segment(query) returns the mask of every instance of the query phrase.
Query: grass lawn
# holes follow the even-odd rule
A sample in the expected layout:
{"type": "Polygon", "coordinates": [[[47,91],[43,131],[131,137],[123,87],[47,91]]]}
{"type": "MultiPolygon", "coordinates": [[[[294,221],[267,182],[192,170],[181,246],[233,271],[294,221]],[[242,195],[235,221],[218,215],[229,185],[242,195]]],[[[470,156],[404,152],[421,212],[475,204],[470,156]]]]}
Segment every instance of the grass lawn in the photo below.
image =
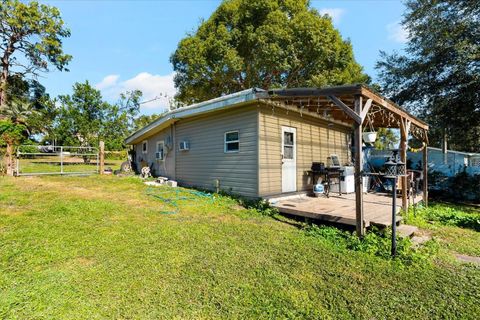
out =
{"type": "MultiPolygon", "coordinates": [[[[61,173],[61,164],[59,156],[49,156],[47,157],[38,157],[34,159],[20,159],[19,162],[20,174],[55,173],[61,173]]],[[[73,161],[65,161],[63,165],[63,172],[68,173],[84,173],[97,172],[97,168],[96,159],[91,159],[91,162],[87,164],[83,163],[82,159],[73,159],[73,161]]],[[[125,160],[105,160],[105,167],[110,167],[114,170],[119,169],[121,164],[125,160]]],[[[72,160],[71,158],[66,160],[72,160]]]]}
{"type": "Polygon", "coordinates": [[[434,226],[439,248],[437,256],[410,264],[336,246],[333,242],[305,231],[300,223],[283,218],[264,216],[252,209],[243,209],[232,199],[216,195],[212,197],[182,189],[165,188],[151,189],[142,184],[139,179],[108,176],[71,177],[45,176],[40,177],[0,178],[0,318],[36,319],[161,318],[321,318],[368,319],[399,318],[409,319],[450,318],[476,319],[480,313],[480,268],[472,264],[461,264],[451,257],[457,251],[473,254],[479,253],[478,231],[453,225],[434,226]]]}

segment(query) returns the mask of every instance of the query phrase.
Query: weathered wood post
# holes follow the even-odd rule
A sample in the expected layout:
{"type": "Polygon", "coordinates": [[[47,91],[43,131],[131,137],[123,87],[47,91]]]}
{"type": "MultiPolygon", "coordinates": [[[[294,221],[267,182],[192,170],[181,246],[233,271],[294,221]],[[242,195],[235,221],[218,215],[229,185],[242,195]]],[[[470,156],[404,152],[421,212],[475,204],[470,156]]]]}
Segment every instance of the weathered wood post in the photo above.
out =
{"type": "Polygon", "coordinates": [[[428,148],[426,143],[423,149],[422,165],[423,173],[423,197],[424,203],[427,208],[428,204],[428,148]]]}
{"type": "Polygon", "coordinates": [[[13,157],[13,146],[11,143],[7,143],[6,149],[5,160],[6,170],[6,174],[9,176],[13,176],[14,174],[14,167],[13,162],[14,164],[13,157]]]}
{"type": "MultiPolygon", "coordinates": [[[[410,126],[410,122],[406,119],[400,118],[401,129],[400,154],[400,158],[402,162],[406,165],[407,159],[407,143],[410,126]]],[[[405,174],[401,179],[402,197],[402,210],[406,213],[408,209],[408,199],[407,195],[408,191],[408,178],[405,174]]]]}
{"type": "Polygon", "coordinates": [[[104,157],[105,153],[104,146],[104,141],[100,141],[99,144],[99,174],[102,175],[103,175],[104,171],[104,157]]]}
{"type": "MultiPolygon", "coordinates": [[[[362,144],[363,146],[362,137],[362,123],[355,123],[354,130],[354,137],[355,159],[355,188],[356,210],[356,232],[358,237],[363,237],[365,234],[365,230],[363,200],[363,161],[362,144]]],[[[361,114],[362,108],[362,96],[355,96],[355,111],[358,115],[361,114]]]]}

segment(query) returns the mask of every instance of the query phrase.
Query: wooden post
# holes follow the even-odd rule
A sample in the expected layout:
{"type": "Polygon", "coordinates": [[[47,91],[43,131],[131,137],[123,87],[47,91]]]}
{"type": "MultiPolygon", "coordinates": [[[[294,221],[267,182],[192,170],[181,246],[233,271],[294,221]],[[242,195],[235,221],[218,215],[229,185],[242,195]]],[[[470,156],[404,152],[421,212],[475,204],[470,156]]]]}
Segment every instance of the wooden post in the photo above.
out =
{"type": "MultiPolygon", "coordinates": [[[[400,157],[401,161],[405,164],[406,169],[407,153],[407,141],[409,132],[410,122],[406,119],[400,119],[401,125],[401,132],[400,153],[400,157]]],[[[406,213],[408,209],[408,200],[407,196],[408,190],[408,176],[403,176],[405,177],[401,177],[402,199],[402,210],[406,213]]]]}
{"type": "Polygon", "coordinates": [[[426,144],[423,150],[422,168],[423,166],[423,197],[424,203],[427,208],[428,204],[428,149],[426,144]]]}
{"type": "MultiPolygon", "coordinates": [[[[355,159],[355,188],[356,210],[356,232],[358,237],[363,237],[365,234],[365,230],[363,200],[363,169],[362,138],[362,124],[355,123],[354,130],[354,137],[355,159]]],[[[355,113],[360,114],[362,110],[362,96],[355,96],[355,113]]]]}
{"type": "Polygon", "coordinates": [[[104,156],[105,152],[104,147],[104,141],[100,141],[99,144],[99,174],[102,175],[103,175],[104,171],[104,156]]]}
{"type": "Polygon", "coordinates": [[[11,143],[7,143],[6,149],[5,160],[6,170],[6,174],[9,176],[13,176],[14,174],[14,167],[13,162],[14,164],[13,157],[13,146],[11,143]]]}

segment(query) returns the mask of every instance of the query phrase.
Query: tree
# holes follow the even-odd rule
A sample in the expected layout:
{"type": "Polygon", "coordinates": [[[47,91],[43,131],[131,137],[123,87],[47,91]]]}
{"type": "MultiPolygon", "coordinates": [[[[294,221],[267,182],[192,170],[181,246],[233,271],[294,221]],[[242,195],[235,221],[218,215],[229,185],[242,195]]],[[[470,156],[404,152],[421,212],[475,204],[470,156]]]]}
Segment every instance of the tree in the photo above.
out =
{"type": "Polygon", "coordinates": [[[374,144],[375,149],[380,150],[382,150],[393,149],[394,147],[398,142],[398,137],[392,129],[386,128],[378,128],[377,133],[377,138],[374,144]]]}
{"type": "Polygon", "coordinates": [[[323,16],[309,6],[309,0],[290,1],[286,0],[268,0],[262,1],[240,0],[225,0],[207,21],[202,22],[197,31],[181,40],[171,58],[176,75],[174,81],[178,90],[177,99],[185,103],[192,103],[253,87],[267,88],[274,87],[291,87],[335,85],[349,83],[361,83],[369,81],[368,76],[363,73],[362,68],[354,59],[350,42],[343,40],[339,32],[333,27],[331,19],[327,16],[323,16]]]}
{"type": "Polygon", "coordinates": [[[160,113],[162,114],[141,115],[137,117],[134,121],[133,132],[134,132],[146,126],[160,117],[165,113],[160,113]]]}
{"type": "Polygon", "coordinates": [[[119,102],[115,104],[111,104],[103,101],[100,91],[91,86],[87,80],[85,83],[76,83],[73,87],[73,95],[68,95],[60,96],[59,100],[61,107],[55,120],[55,129],[50,139],[54,139],[60,144],[78,146],[97,146],[100,140],[104,140],[106,148],[110,150],[117,150],[123,148],[123,140],[130,131],[133,125],[134,117],[139,113],[139,100],[142,96],[140,91],[127,92],[126,94],[122,94],[119,102]]]}
{"type": "Polygon", "coordinates": [[[409,34],[405,54],[395,53],[391,54],[381,53],[381,59],[377,64],[383,92],[393,100],[405,106],[430,124],[430,139],[433,144],[439,146],[442,140],[448,137],[451,148],[465,151],[480,152],[480,8],[480,1],[432,0],[408,0],[406,4],[407,8],[402,24],[409,34]]]}
{"type": "Polygon", "coordinates": [[[32,79],[26,80],[19,75],[9,76],[8,82],[9,84],[9,90],[7,94],[7,103],[0,107],[0,115],[4,118],[9,119],[15,123],[20,123],[26,126],[26,131],[27,135],[43,134],[49,132],[56,110],[54,103],[46,92],[44,87],[37,81],[32,79]]]}
{"type": "Polygon", "coordinates": [[[17,0],[1,0],[0,7],[0,106],[6,105],[9,82],[12,75],[26,76],[28,74],[36,76],[41,72],[47,72],[49,64],[61,71],[65,70],[72,56],[64,53],[62,46],[62,38],[70,37],[70,31],[66,28],[57,8],[35,2],[24,3],[17,0]]]}

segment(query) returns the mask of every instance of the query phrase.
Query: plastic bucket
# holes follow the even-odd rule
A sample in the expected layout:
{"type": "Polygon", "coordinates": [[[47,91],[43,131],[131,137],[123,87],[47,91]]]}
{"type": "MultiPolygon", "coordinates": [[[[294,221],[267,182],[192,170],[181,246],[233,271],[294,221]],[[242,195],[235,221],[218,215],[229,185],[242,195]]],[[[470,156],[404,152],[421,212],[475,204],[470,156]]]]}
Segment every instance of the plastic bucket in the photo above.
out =
{"type": "Polygon", "coordinates": [[[377,137],[377,133],[375,132],[364,132],[363,135],[363,139],[365,143],[373,143],[375,142],[377,137]]]}
{"type": "Polygon", "coordinates": [[[322,184],[315,184],[313,187],[313,193],[315,197],[319,197],[319,196],[323,195],[324,191],[324,185],[322,184]]]}

